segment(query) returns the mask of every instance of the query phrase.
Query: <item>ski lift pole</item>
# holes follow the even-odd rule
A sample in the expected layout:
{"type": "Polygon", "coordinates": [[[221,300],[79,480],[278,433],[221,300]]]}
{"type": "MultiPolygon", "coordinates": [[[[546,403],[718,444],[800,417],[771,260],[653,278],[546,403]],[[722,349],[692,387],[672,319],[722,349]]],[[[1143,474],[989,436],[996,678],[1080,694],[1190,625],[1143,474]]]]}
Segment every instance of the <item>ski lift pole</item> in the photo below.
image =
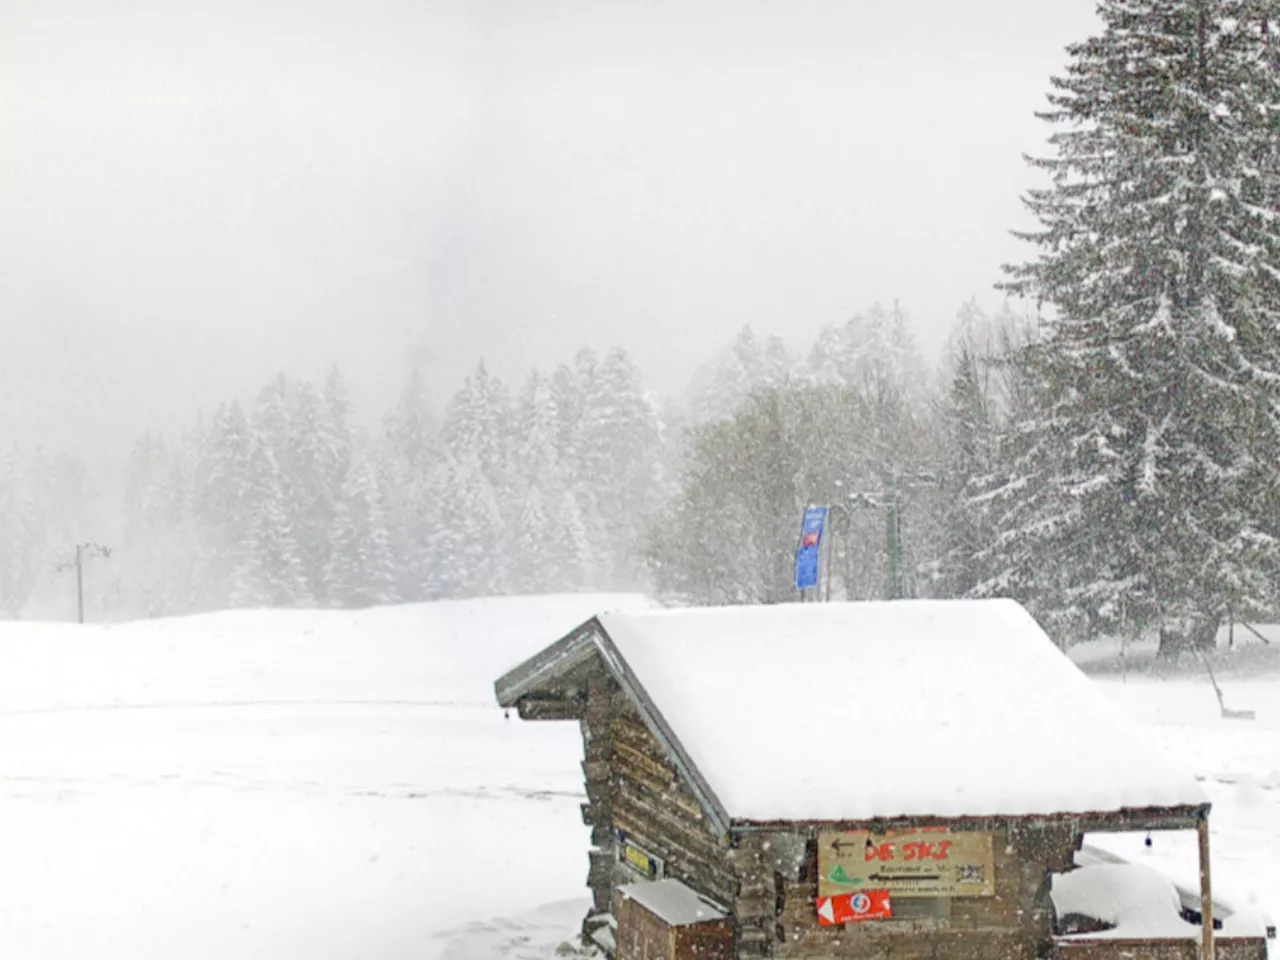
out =
{"type": "Polygon", "coordinates": [[[61,564],[56,568],[60,571],[70,569],[75,571],[76,581],[77,623],[81,624],[85,623],[84,606],[84,561],[87,554],[107,558],[111,557],[111,549],[100,544],[89,542],[77,542],[75,546],[75,553],[74,560],[61,564]]]}
{"type": "Polygon", "coordinates": [[[892,481],[887,500],[886,519],[886,582],[885,593],[887,599],[901,599],[903,595],[902,574],[902,539],[900,503],[896,478],[892,481]]]}

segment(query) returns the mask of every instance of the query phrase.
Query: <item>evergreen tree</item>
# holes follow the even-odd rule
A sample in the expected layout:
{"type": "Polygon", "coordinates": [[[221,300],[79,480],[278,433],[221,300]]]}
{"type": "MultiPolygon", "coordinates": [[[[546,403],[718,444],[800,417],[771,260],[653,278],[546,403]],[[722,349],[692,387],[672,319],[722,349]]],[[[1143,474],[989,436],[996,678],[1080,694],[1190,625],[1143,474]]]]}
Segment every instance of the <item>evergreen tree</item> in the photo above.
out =
{"type": "Polygon", "coordinates": [[[562,476],[556,446],[559,423],[559,414],[554,400],[552,383],[538,371],[533,370],[522,389],[516,413],[516,467],[521,505],[516,517],[510,558],[513,588],[526,594],[577,587],[577,581],[565,581],[571,572],[558,555],[559,533],[556,528],[565,482],[562,476]]]}
{"type": "Polygon", "coordinates": [[[987,320],[972,302],[962,310],[958,325],[944,353],[943,391],[936,403],[937,443],[942,453],[941,488],[939,502],[941,534],[940,561],[943,593],[958,598],[970,594],[986,579],[980,557],[992,535],[986,505],[978,497],[990,484],[998,449],[991,348],[986,338],[987,320]]]}
{"type": "Polygon", "coordinates": [[[369,457],[363,455],[356,458],[348,471],[336,504],[332,530],[332,548],[325,572],[330,605],[348,609],[395,602],[397,598],[394,562],[374,466],[369,457]]]}
{"type": "Polygon", "coordinates": [[[505,383],[488,373],[485,363],[481,361],[450,402],[442,427],[442,439],[445,447],[455,460],[474,457],[492,490],[499,495],[509,493],[513,489],[512,466],[512,407],[505,383]]]}
{"type": "Polygon", "coordinates": [[[44,523],[41,515],[37,492],[33,489],[21,452],[15,448],[8,451],[0,462],[0,603],[10,619],[18,619],[39,578],[41,561],[43,557],[44,523]]]}
{"type": "Polygon", "coordinates": [[[909,317],[895,302],[892,313],[875,303],[865,314],[857,314],[838,327],[823,327],[809,354],[807,365],[810,379],[817,383],[861,388],[873,383],[885,383],[919,401],[922,397],[925,366],[915,342],[909,317]]]}
{"type": "Polygon", "coordinates": [[[248,526],[238,550],[238,562],[234,571],[231,601],[233,606],[293,608],[312,605],[315,601],[308,584],[299,546],[292,528],[290,511],[275,450],[282,423],[286,423],[283,392],[276,383],[262,394],[251,440],[248,500],[248,526]]]}
{"type": "Polygon", "coordinates": [[[379,468],[379,480],[396,572],[396,592],[403,600],[416,601],[427,599],[430,593],[431,539],[440,508],[435,482],[442,463],[438,429],[431,413],[421,372],[416,366],[407,378],[394,407],[384,416],[379,468]]]}
{"type": "MultiPolygon", "coordinates": [[[[286,434],[278,439],[278,455],[281,459],[283,492],[288,523],[298,546],[299,556],[310,597],[323,598],[329,593],[325,575],[332,551],[332,535],[350,461],[350,438],[345,435],[345,423],[331,422],[329,405],[313,385],[306,381],[289,385],[285,396],[287,421],[286,434]]],[[[334,385],[337,402],[341,403],[341,387],[339,379],[334,385]]]]}
{"type": "Polygon", "coordinates": [[[476,453],[464,453],[461,458],[448,457],[433,479],[433,500],[439,504],[439,513],[431,533],[430,594],[434,599],[443,599],[502,594],[508,590],[507,565],[503,557],[507,546],[504,540],[505,531],[496,497],[476,453]]]}
{"type": "Polygon", "coordinates": [[[637,586],[634,574],[635,540],[643,522],[658,506],[655,495],[660,488],[659,463],[660,424],[651,400],[644,394],[639,372],[623,349],[614,349],[604,358],[592,379],[583,415],[578,463],[578,490],[587,504],[586,517],[589,527],[596,516],[599,520],[595,554],[609,585],[616,588],[637,586]]]}
{"type": "Polygon", "coordinates": [[[1008,290],[1053,304],[1057,312],[1041,339],[1020,351],[1018,362],[1035,392],[1038,412],[1015,471],[1002,542],[1018,545],[1016,556],[1035,556],[1043,569],[1034,578],[1011,563],[991,581],[996,589],[1017,584],[1060,634],[1160,627],[1166,651],[1211,643],[1220,619],[1274,609],[1280,546],[1275,514],[1280,428],[1280,178],[1276,160],[1280,99],[1274,30],[1280,8],[1269,0],[1102,0],[1102,34],[1070,48],[1071,63],[1050,97],[1056,156],[1035,162],[1054,182],[1027,197],[1042,229],[1025,237],[1041,248],[1037,260],[1012,268],[1008,290]]]}

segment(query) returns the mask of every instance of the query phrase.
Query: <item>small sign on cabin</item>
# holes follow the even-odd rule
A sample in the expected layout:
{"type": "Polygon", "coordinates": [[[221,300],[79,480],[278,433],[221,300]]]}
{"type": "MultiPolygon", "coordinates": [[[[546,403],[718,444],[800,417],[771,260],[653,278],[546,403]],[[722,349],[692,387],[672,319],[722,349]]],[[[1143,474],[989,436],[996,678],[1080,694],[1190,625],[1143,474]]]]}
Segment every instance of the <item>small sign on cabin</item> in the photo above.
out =
{"type": "Polygon", "coordinates": [[[994,895],[995,866],[992,834],[977,832],[953,832],[943,829],[891,831],[876,834],[866,831],[822,831],[818,839],[819,896],[886,890],[896,897],[984,897],[994,895]]]}
{"type": "Polygon", "coordinates": [[[624,838],[620,839],[617,848],[619,861],[632,870],[649,880],[659,880],[663,878],[665,873],[663,860],[630,842],[624,838]]]}
{"type": "Polygon", "coordinates": [[[890,919],[893,915],[891,897],[887,890],[861,892],[818,898],[815,905],[819,926],[833,926],[872,920],[890,919]]]}

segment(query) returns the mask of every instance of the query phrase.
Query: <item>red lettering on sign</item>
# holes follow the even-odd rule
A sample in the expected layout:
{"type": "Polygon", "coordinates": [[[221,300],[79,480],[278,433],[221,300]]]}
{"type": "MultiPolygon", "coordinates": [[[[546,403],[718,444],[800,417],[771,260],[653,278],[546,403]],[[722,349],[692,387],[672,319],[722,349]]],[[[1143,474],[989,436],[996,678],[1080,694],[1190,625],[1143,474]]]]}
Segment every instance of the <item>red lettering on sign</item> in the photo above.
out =
{"type": "Polygon", "coordinates": [[[865,847],[864,857],[865,861],[879,860],[888,861],[893,860],[895,855],[895,845],[891,843],[884,843],[879,845],[869,845],[865,847]]]}

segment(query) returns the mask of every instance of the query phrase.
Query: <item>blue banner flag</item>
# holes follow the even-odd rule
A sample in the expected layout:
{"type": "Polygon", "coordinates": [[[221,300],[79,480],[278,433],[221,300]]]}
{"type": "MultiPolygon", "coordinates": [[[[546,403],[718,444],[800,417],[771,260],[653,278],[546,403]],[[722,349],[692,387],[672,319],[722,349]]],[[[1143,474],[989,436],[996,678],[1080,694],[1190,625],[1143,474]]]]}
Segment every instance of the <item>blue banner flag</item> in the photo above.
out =
{"type": "Polygon", "coordinates": [[[804,512],[799,546],[796,553],[795,580],[796,587],[801,590],[817,586],[821,540],[828,512],[827,506],[808,506],[804,512]]]}

